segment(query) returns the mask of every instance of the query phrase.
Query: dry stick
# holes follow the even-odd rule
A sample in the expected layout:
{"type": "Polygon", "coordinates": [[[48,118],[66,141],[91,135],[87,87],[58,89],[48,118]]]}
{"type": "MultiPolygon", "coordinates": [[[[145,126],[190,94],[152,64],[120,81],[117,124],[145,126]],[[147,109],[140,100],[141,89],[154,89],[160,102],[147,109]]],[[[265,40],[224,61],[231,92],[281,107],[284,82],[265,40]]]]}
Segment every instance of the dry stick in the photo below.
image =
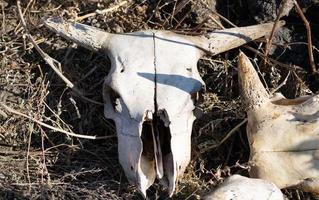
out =
{"type": "Polygon", "coordinates": [[[38,45],[30,33],[28,29],[22,13],[20,4],[20,0],[17,0],[17,6],[20,20],[23,27],[26,33],[25,33],[30,40],[33,45],[38,52],[45,61],[56,73],[66,84],[66,85],[79,95],[81,98],[89,102],[99,105],[103,105],[102,103],[88,98],[84,96],[80,90],[75,87],[73,83],[64,76],[59,69],[61,65],[58,61],[54,59],[44,52],[38,45]]]}
{"type": "MultiPolygon", "coordinates": [[[[71,129],[68,124],[61,119],[59,115],[54,112],[49,106],[49,105],[44,102],[45,105],[48,110],[61,122],[62,122],[62,124],[66,126],[69,130],[70,132],[71,130],[71,129]]],[[[46,119],[50,119],[53,123],[54,121],[52,119],[48,118],[46,119]]],[[[59,125],[59,124],[56,123],[59,128],[61,128],[59,125]]]]}
{"type": "Polygon", "coordinates": [[[230,131],[227,134],[219,143],[211,146],[204,149],[200,150],[201,153],[204,153],[211,149],[216,148],[220,146],[222,144],[232,135],[244,124],[249,120],[246,117],[244,120],[237,125],[230,131]]]}
{"type": "Polygon", "coordinates": [[[288,79],[291,73],[291,71],[288,71],[288,73],[286,77],[282,83],[280,84],[275,88],[271,90],[271,94],[273,94],[277,91],[283,86],[286,85],[288,79]]]}
{"type": "Polygon", "coordinates": [[[311,29],[310,25],[308,21],[304,15],[298,3],[294,0],[294,2],[296,9],[298,13],[302,19],[307,30],[308,49],[308,53],[310,65],[311,67],[312,73],[316,73],[317,71],[314,60],[312,46],[312,40],[311,29]]]}
{"type": "MultiPolygon", "coordinates": [[[[293,69],[304,70],[300,67],[295,65],[290,65],[282,63],[274,59],[270,58],[268,58],[269,60],[270,61],[276,65],[289,69],[293,69]]],[[[262,58],[265,59],[264,54],[257,50],[253,48],[246,45],[243,46],[243,47],[255,53],[262,58]]]]}
{"type": "Polygon", "coordinates": [[[191,0],[182,0],[179,2],[176,1],[177,5],[175,11],[174,9],[174,14],[172,15],[175,15],[179,13],[190,1],[191,0]]]}
{"type": "Polygon", "coordinates": [[[9,107],[3,103],[0,102],[0,106],[1,106],[7,111],[13,114],[15,114],[26,118],[29,119],[34,122],[40,125],[55,131],[63,133],[69,136],[81,138],[86,139],[94,139],[92,140],[101,139],[105,139],[117,137],[113,135],[111,136],[95,136],[83,135],[70,132],[64,130],[59,128],[54,127],[38,120],[31,117],[27,115],[13,109],[14,108],[9,107]]]}
{"type": "Polygon", "coordinates": [[[44,182],[44,171],[46,164],[45,154],[44,139],[44,132],[41,126],[39,125],[38,124],[41,134],[41,157],[42,161],[41,172],[41,183],[43,186],[44,182]]]}
{"type": "Polygon", "coordinates": [[[228,19],[217,12],[212,10],[212,12],[222,19],[223,20],[229,24],[234,27],[238,27],[234,24],[229,20],[228,19]]]}
{"type": "Polygon", "coordinates": [[[209,18],[212,20],[213,20],[214,23],[218,25],[221,29],[225,29],[225,27],[212,16],[210,14],[209,18]]]}
{"type": "MultiPolygon", "coordinates": [[[[177,4],[179,2],[175,1],[174,4],[171,16],[170,15],[170,20],[167,20],[170,21],[170,24],[173,24],[173,20],[176,19],[174,17],[175,15],[177,4]]],[[[166,22],[166,21],[165,21],[164,26],[166,22]]]]}
{"type": "Polygon", "coordinates": [[[227,23],[231,25],[233,27],[238,27],[229,20],[225,17],[220,14],[208,6],[207,3],[202,2],[203,4],[206,8],[207,9],[212,12],[212,13],[216,15],[227,23]]]}
{"type": "Polygon", "coordinates": [[[269,39],[267,41],[265,49],[265,53],[264,54],[265,56],[264,65],[267,61],[267,56],[268,58],[269,51],[272,45],[272,41],[274,36],[275,31],[278,26],[279,21],[282,16],[283,11],[289,0],[283,0],[280,5],[279,11],[273,26],[269,39]]]}
{"type": "Polygon", "coordinates": [[[128,2],[127,1],[123,1],[121,2],[117,5],[113,7],[102,10],[97,10],[94,12],[81,16],[78,17],[74,20],[76,21],[80,21],[89,17],[90,17],[94,16],[98,14],[101,15],[112,11],[115,10],[124,5],[128,2]]]}
{"type": "Polygon", "coordinates": [[[5,25],[6,27],[5,21],[6,23],[5,18],[5,12],[4,3],[0,3],[2,11],[2,33],[4,36],[5,30],[5,25]]]}
{"type": "MultiPolygon", "coordinates": [[[[24,17],[31,4],[33,1],[34,0],[30,0],[27,5],[23,13],[22,14],[23,18],[24,17]]],[[[20,24],[22,22],[19,22],[14,30],[14,31],[16,34],[18,30],[20,26],[20,24]]]]}
{"type": "MultiPolygon", "coordinates": [[[[31,191],[31,181],[30,174],[29,163],[30,151],[32,136],[31,138],[32,134],[33,131],[30,130],[29,132],[28,143],[27,149],[26,162],[27,179],[28,181],[29,186],[28,188],[30,194],[31,191]]],[[[31,124],[32,129],[34,125],[35,124],[31,124]]]]}

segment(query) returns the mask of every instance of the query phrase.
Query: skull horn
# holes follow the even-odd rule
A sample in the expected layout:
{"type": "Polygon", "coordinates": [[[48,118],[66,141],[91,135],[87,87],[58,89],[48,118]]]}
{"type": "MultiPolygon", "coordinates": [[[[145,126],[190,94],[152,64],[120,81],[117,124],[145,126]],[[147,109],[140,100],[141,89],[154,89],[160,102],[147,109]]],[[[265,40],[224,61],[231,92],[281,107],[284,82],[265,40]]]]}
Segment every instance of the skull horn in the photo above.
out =
{"type": "MultiPolygon", "coordinates": [[[[244,27],[239,27],[222,30],[218,30],[213,32],[206,35],[205,36],[207,41],[205,45],[207,45],[203,48],[210,53],[210,54],[215,55],[226,51],[240,46],[244,44],[264,36],[270,34],[273,28],[274,24],[275,23],[271,22],[269,23],[255,25],[244,27]]],[[[285,23],[284,21],[280,21],[279,26],[283,26],[285,23]]]]}
{"type": "Polygon", "coordinates": [[[258,75],[252,64],[244,53],[240,52],[239,57],[238,64],[238,68],[239,84],[242,91],[241,92],[243,98],[245,103],[247,104],[246,106],[250,109],[252,109],[264,103],[269,100],[269,95],[265,88],[260,80],[258,75]]]}
{"type": "Polygon", "coordinates": [[[52,17],[54,18],[45,18],[43,21],[46,26],[63,37],[72,41],[90,50],[97,51],[101,49],[103,45],[106,45],[107,41],[108,41],[112,34],[106,32],[97,28],[90,26],[74,22],[75,23],[65,21],[61,18],[57,17],[52,17]]]}
{"type": "MultiPolygon", "coordinates": [[[[222,30],[218,30],[211,33],[207,34],[201,38],[194,36],[193,39],[190,38],[200,49],[213,55],[215,55],[240,46],[244,44],[266,35],[270,34],[273,27],[274,23],[270,22],[272,23],[268,23],[244,27],[239,27],[222,30]]],[[[97,51],[103,47],[109,40],[112,34],[91,26],[86,25],[74,22],[74,23],[65,21],[62,18],[55,17],[51,18],[46,18],[43,20],[45,25],[49,28],[67,39],[69,39],[78,44],[82,46],[91,50],[97,51]]],[[[285,25],[282,20],[279,24],[281,26],[285,25]]]]}

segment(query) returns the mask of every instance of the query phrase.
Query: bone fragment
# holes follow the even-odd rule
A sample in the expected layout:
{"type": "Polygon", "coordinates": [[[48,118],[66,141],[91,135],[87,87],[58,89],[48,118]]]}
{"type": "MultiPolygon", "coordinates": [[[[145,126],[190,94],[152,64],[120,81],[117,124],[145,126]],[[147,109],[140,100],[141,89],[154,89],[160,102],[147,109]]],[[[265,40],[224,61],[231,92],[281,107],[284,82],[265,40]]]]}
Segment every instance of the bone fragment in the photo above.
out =
{"type": "Polygon", "coordinates": [[[239,70],[240,83],[243,99],[248,106],[247,111],[248,122],[247,127],[247,134],[250,146],[250,157],[251,169],[250,176],[271,181],[280,188],[298,188],[305,191],[314,193],[315,195],[319,195],[319,95],[313,95],[305,96],[294,99],[286,99],[282,94],[278,93],[272,96],[268,95],[250,61],[243,53],[240,52],[238,66],[239,70]]]}
{"type": "Polygon", "coordinates": [[[268,181],[259,179],[254,179],[245,177],[238,175],[233,175],[228,178],[219,186],[215,190],[203,197],[203,200],[284,200],[283,195],[278,187],[274,184],[268,181]]]}

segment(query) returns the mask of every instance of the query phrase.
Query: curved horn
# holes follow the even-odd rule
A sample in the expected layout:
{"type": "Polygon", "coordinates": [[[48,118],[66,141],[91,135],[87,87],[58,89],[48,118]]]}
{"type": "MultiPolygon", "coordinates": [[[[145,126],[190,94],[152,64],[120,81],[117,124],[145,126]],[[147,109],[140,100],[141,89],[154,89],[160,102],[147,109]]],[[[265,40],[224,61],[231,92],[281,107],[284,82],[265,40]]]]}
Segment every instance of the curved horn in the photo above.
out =
{"type": "Polygon", "coordinates": [[[78,44],[90,50],[92,50],[97,51],[102,48],[109,39],[112,34],[105,32],[104,31],[94,27],[78,23],[68,22],[58,17],[52,17],[54,18],[49,18],[43,19],[44,24],[50,29],[67,39],[69,39],[78,44]]]}
{"type": "MultiPolygon", "coordinates": [[[[270,34],[273,28],[274,24],[273,22],[269,23],[268,23],[243,27],[232,28],[228,29],[215,31],[206,35],[207,41],[204,48],[210,53],[214,55],[221,53],[226,51],[240,46],[251,41],[270,34]]],[[[285,23],[284,21],[280,21],[278,25],[282,27],[285,23]]]]}
{"type": "Polygon", "coordinates": [[[269,95],[265,88],[260,80],[258,75],[252,64],[248,58],[244,53],[240,52],[239,57],[238,63],[238,67],[239,85],[241,90],[241,94],[245,102],[249,109],[256,107],[264,103],[269,100],[269,95]]]}

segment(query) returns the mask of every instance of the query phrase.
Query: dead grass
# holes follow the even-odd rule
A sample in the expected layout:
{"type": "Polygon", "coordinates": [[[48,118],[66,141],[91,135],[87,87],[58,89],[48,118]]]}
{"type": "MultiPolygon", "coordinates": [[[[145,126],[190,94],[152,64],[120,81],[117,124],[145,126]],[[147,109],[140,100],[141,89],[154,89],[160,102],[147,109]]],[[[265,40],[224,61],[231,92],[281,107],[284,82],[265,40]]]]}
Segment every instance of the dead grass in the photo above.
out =
{"type": "MultiPolygon", "coordinates": [[[[13,114],[2,109],[0,113],[0,196],[7,199],[141,199],[135,188],[129,185],[117,160],[117,144],[116,137],[100,140],[89,140],[72,137],[42,126],[27,118],[13,114]]],[[[103,107],[86,101],[70,90],[42,59],[25,36],[18,15],[15,1],[0,1],[0,101],[15,110],[42,122],[66,131],[84,135],[116,136],[114,124],[103,117],[103,107]]],[[[237,85],[236,58],[237,50],[214,57],[207,57],[199,62],[198,66],[201,74],[207,85],[207,92],[204,96],[204,100],[200,106],[204,115],[195,122],[193,137],[193,159],[173,199],[198,199],[200,195],[219,183],[226,177],[234,173],[247,174],[249,168],[247,163],[249,152],[244,126],[240,127],[224,143],[212,148],[211,147],[217,144],[238,124],[245,118],[244,109],[241,105],[237,85]]],[[[107,58],[71,44],[43,27],[41,18],[47,16],[60,16],[74,20],[81,16],[118,5],[122,1],[89,1],[67,0],[46,1],[35,0],[22,2],[24,17],[31,34],[42,50],[61,63],[63,73],[86,97],[102,103],[102,81],[108,72],[110,64],[107,58]]],[[[111,32],[131,32],[144,29],[165,29],[188,34],[204,33],[218,27],[219,18],[210,11],[205,1],[140,1],[129,1],[121,6],[102,15],[94,14],[90,17],[85,17],[81,22],[95,26],[111,32]]],[[[305,70],[288,69],[277,65],[269,65],[259,70],[264,74],[269,88],[276,88],[286,76],[288,70],[292,70],[292,74],[282,89],[286,95],[292,97],[307,93],[313,77],[305,70]]],[[[148,192],[152,199],[167,199],[167,195],[157,183],[148,192]]],[[[293,190],[284,192],[289,199],[310,199],[309,195],[293,190]]],[[[314,93],[319,87],[312,87],[314,93]]]]}

